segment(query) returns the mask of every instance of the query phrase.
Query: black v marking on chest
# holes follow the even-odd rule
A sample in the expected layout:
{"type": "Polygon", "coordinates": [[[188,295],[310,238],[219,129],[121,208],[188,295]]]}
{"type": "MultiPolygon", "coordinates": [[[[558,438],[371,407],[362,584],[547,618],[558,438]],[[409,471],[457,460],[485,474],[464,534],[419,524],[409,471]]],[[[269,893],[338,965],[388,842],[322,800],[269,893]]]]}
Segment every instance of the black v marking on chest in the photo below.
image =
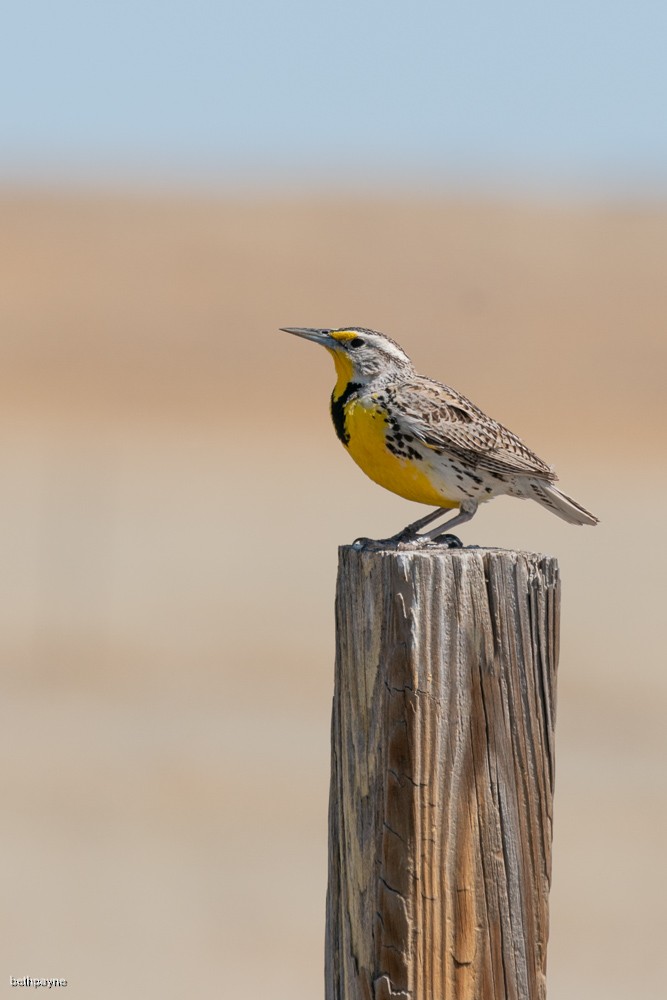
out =
{"type": "Polygon", "coordinates": [[[338,437],[347,448],[350,437],[345,425],[345,404],[361,387],[360,383],[349,382],[339,397],[335,398],[332,393],[330,408],[332,420],[338,437]]]}

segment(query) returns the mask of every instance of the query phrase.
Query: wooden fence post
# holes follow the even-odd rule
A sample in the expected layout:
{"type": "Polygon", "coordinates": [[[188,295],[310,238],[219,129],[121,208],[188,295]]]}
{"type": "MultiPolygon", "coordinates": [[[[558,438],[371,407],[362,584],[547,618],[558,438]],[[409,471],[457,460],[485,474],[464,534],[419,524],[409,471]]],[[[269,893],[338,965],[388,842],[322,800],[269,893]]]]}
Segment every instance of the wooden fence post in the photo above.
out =
{"type": "Polygon", "coordinates": [[[556,665],[558,658],[560,585],[557,560],[543,555],[491,549],[395,549],[373,546],[340,548],[336,608],[337,644],[333,716],[325,979],[327,1000],[544,1000],[551,855],[556,665]]]}

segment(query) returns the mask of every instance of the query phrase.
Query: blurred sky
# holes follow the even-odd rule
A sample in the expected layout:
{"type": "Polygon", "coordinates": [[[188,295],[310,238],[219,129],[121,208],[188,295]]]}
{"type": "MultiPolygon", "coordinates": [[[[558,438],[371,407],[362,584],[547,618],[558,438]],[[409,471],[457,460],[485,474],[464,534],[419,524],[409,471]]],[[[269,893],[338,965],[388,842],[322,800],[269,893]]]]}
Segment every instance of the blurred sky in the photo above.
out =
{"type": "Polygon", "coordinates": [[[426,183],[499,186],[663,193],[667,188],[667,5],[664,0],[565,0],[550,4],[526,0],[454,2],[439,0],[340,0],[336,4],[303,0],[58,0],[23,0],[4,6],[0,68],[0,180],[120,180],[300,184],[305,182],[387,184],[420,177],[426,183]]]}

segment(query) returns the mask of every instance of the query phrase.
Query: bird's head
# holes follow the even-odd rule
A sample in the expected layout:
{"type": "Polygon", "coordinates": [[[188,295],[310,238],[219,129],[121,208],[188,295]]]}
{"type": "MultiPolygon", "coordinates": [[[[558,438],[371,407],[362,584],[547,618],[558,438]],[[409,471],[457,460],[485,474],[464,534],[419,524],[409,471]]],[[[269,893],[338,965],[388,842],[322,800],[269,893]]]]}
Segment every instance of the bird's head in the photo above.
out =
{"type": "Polygon", "coordinates": [[[339,395],[346,385],[352,382],[363,385],[378,379],[389,381],[398,376],[404,376],[413,371],[412,363],[400,346],[384,334],[361,327],[347,327],[338,329],[281,328],[284,332],[288,332],[312,341],[326,348],[333,357],[338,377],[335,395],[339,395]]]}

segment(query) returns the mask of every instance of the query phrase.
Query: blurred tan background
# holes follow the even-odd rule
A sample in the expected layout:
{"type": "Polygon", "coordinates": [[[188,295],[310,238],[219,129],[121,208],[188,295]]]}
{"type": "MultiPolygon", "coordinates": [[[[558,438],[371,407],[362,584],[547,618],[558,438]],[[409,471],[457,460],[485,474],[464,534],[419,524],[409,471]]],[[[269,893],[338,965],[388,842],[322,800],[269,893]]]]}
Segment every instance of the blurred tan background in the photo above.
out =
{"type": "Polygon", "coordinates": [[[559,556],[564,583],[549,981],[551,1000],[658,1000],[665,995],[667,792],[664,529],[667,209],[654,205],[464,199],[49,195],[7,190],[0,200],[0,339],[2,621],[1,832],[3,968],[8,976],[63,976],[73,998],[179,998],[198,995],[305,1000],[322,995],[330,702],[333,676],[333,602],[337,543],[395,531],[422,510],[377,488],[344,456],[326,411],[334,373],[327,353],[277,331],[280,325],[367,325],[394,335],[422,371],[457,386],[557,466],[563,488],[602,518],[597,529],[573,528],[532,504],[498,498],[461,532],[465,542],[545,551],[559,556]]]}

